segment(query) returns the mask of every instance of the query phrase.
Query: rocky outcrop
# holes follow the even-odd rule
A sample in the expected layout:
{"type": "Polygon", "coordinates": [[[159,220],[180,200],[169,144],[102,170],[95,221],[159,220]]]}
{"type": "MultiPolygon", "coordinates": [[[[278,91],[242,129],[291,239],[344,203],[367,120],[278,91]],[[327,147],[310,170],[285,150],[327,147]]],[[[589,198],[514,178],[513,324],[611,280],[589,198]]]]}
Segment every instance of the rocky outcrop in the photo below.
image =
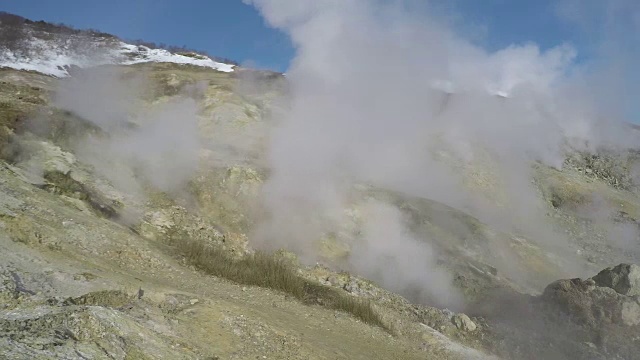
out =
{"type": "Polygon", "coordinates": [[[556,281],[547,286],[543,293],[537,300],[541,300],[536,307],[537,311],[545,320],[547,327],[574,339],[582,338],[583,343],[592,348],[596,359],[637,359],[640,345],[640,284],[638,280],[639,266],[629,264],[621,264],[614,267],[603,270],[594,277],[586,279],[566,279],[556,281]]]}
{"type": "Polygon", "coordinates": [[[621,264],[615,267],[605,269],[592,278],[598,286],[611,288],[621,295],[635,296],[640,295],[640,266],[633,264],[621,264]]]}
{"type": "Polygon", "coordinates": [[[0,359],[108,359],[197,358],[205,355],[187,348],[177,348],[169,341],[175,336],[162,309],[147,301],[141,300],[141,292],[136,296],[117,290],[106,290],[94,291],[66,298],[45,296],[51,289],[43,282],[46,276],[39,274],[29,274],[0,267],[0,359]],[[149,323],[157,324],[154,328],[149,323]]]}
{"type": "Polygon", "coordinates": [[[543,296],[544,300],[552,304],[556,305],[574,321],[590,328],[597,328],[604,325],[613,325],[634,326],[640,324],[640,303],[637,297],[631,297],[617,293],[611,288],[597,285],[593,279],[582,280],[577,278],[572,280],[560,280],[553,283],[546,288],[543,296]]]}
{"type": "Polygon", "coordinates": [[[627,327],[640,325],[640,299],[638,295],[640,291],[639,270],[637,265],[622,264],[612,268],[605,269],[592,278],[584,280],[580,279],[560,280],[549,285],[545,290],[542,297],[545,302],[556,306],[574,321],[590,328],[597,328],[610,325],[627,327]]]}
{"type": "Polygon", "coordinates": [[[457,328],[463,331],[467,331],[471,332],[475,330],[476,330],[477,327],[475,323],[465,314],[457,314],[452,317],[452,321],[456,327],[457,328]]]}
{"type": "Polygon", "coordinates": [[[638,155],[635,151],[625,152],[619,152],[611,150],[602,150],[595,153],[581,152],[577,151],[569,155],[565,161],[564,166],[570,168],[583,174],[588,177],[602,181],[616,188],[629,189],[638,185],[634,183],[631,169],[637,165],[638,155]]]}

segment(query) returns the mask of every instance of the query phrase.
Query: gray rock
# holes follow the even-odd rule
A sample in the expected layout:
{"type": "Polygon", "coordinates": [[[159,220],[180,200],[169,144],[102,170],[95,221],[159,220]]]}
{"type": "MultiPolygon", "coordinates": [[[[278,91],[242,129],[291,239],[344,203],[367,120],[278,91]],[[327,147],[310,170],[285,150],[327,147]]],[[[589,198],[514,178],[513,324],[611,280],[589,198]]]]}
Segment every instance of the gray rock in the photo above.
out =
{"type": "Polygon", "coordinates": [[[345,284],[343,288],[348,292],[354,294],[359,294],[361,291],[360,287],[357,281],[353,280],[349,281],[351,282],[345,284]]]}
{"type": "Polygon", "coordinates": [[[622,305],[626,298],[607,287],[598,287],[593,280],[572,279],[570,280],[559,280],[549,285],[543,292],[542,299],[546,302],[556,307],[564,313],[570,316],[574,322],[586,325],[591,328],[597,328],[604,324],[610,324],[621,323],[622,305]]]}
{"type": "Polygon", "coordinates": [[[631,301],[627,301],[622,304],[621,315],[621,319],[623,324],[627,326],[635,326],[640,324],[640,302],[637,298],[631,301]]]}
{"type": "Polygon", "coordinates": [[[338,287],[342,287],[345,285],[343,281],[341,281],[341,279],[336,276],[332,275],[327,278],[327,282],[332,286],[338,287]]]}
{"type": "Polygon", "coordinates": [[[477,327],[475,323],[465,314],[457,314],[452,317],[452,321],[453,323],[459,330],[471,332],[475,330],[476,330],[477,327]]]}
{"type": "Polygon", "coordinates": [[[608,268],[602,271],[592,278],[597,285],[610,288],[623,295],[636,296],[640,295],[640,266],[633,264],[621,264],[612,268],[608,268]]]}
{"type": "Polygon", "coordinates": [[[640,325],[640,298],[637,294],[640,289],[640,269],[637,265],[622,264],[612,268],[605,269],[591,279],[583,279],[559,280],[549,285],[545,290],[541,298],[549,304],[552,304],[571,317],[573,321],[593,329],[601,328],[603,326],[614,325],[626,327],[640,325]]]}

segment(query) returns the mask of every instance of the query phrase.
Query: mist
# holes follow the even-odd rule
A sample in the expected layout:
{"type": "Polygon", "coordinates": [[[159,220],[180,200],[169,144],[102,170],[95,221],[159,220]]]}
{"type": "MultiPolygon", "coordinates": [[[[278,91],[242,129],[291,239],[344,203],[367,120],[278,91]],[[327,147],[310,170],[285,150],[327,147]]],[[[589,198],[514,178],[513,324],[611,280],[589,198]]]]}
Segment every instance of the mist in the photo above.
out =
{"type": "MultiPolygon", "coordinates": [[[[548,208],[532,184],[531,165],[536,162],[560,170],[569,149],[590,151],[609,146],[632,146],[638,137],[590,91],[597,86],[623,86],[576,62],[577,51],[567,43],[543,51],[533,43],[514,45],[491,53],[459,35],[446,18],[408,1],[349,1],[245,0],[259,10],[267,23],[287,33],[298,51],[287,74],[291,92],[288,106],[271,135],[267,162],[272,173],[264,187],[263,196],[269,217],[256,228],[253,238],[259,246],[291,248],[309,261],[320,258],[315,243],[328,233],[339,233],[351,220],[344,211],[360,201],[353,196],[354,185],[364,184],[431,199],[461,210],[498,229],[518,234],[560,256],[566,275],[579,276],[584,268],[564,234],[555,232],[545,213],[548,208]],[[472,174],[476,168],[491,168],[491,175],[482,185],[472,174]]],[[[414,239],[400,211],[385,205],[367,203],[370,218],[359,234],[353,236],[347,268],[395,290],[420,289],[422,301],[459,307],[460,295],[451,284],[451,276],[436,261],[438,250],[429,239],[414,239]]],[[[630,239],[630,227],[616,229],[630,239]]]]}
{"type": "Polygon", "coordinates": [[[143,95],[150,85],[143,73],[131,76],[118,67],[99,67],[84,71],[62,82],[55,94],[54,103],[58,108],[66,110],[99,128],[101,132],[97,134],[89,134],[76,141],[74,152],[81,161],[93,166],[97,173],[111,181],[116,188],[144,199],[145,187],[149,185],[156,189],[170,193],[179,192],[193,176],[199,165],[200,140],[198,134],[198,105],[192,97],[180,96],[145,105],[143,95]]]}

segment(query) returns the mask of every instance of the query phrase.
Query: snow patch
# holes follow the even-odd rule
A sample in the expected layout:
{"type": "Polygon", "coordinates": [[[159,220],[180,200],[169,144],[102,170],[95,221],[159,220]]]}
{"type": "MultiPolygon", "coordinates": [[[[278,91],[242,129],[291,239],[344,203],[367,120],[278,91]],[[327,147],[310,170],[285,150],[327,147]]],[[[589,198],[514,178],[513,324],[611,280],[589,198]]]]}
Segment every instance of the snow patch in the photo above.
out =
{"type": "Polygon", "coordinates": [[[69,71],[72,67],[87,68],[102,65],[127,65],[150,62],[162,62],[206,67],[224,72],[234,72],[234,65],[217,62],[206,56],[195,54],[184,55],[172,53],[163,49],[152,49],[145,46],[138,46],[119,41],[115,41],[103,38],[82,39],[78,38],[43,40],[32,37],[26,44],[21,51],[17,52],[8,49],[0,50],[0,67],[34,71],[56,77],[64,77],[69,76],[69,71]]]}
{"type": "Polygon", "coordinates": [[[138,46],[120,42],[120,49],[121,55],[131,57],[131,59],[120,63],[127,65],[148,62],[164,62],[180,64],[186,64],[212,68],[224,72],[234,72],[234,65],[227,64],[214,61],[208,57],[202,55],[192,54],[195,56],[187,56],[179,54],[175,54],[163,49],[152,49],[145,46],[138,46]]]}

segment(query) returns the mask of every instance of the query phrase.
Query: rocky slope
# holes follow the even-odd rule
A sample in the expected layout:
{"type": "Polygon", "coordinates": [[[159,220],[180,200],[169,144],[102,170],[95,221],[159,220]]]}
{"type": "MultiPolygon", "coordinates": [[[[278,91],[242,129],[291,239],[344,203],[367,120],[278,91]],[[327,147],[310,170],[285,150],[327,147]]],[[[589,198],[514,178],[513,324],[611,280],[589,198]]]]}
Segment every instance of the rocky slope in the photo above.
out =
{"type": "MultiPolygon", "coordinates": [[[[0,359],[344,359],[640,359],[640,306],[639,297],[637,236],[621,242],[610,241],[640,220],[640,201],[632,180],[634,153],[573,154],[561,170],[534,165],[534,179],[549,224],[566,235],[569,245],[559,248],[480,219],[481,215],[431,200],[364,185],[354,190],[354,202],[345,210],[354,220],[344,225],[344,232],[317,239],[320,256],[316,264],[298,260],[295,254],[282,250],[273,255],[304,287],[302,296],[219,269],[220,276],[183,248],[193,243],[223,251],[229,264],[253,257],[252,229],[260,215],[260,193],[269,170],[263,154],[271,122],[287,89],[286,79],[278,75],[237,68],[233,72],[170,60],[166,62],[149,62],[42,73],[4,61],[0,74],[1,165],[0,170],[0,359]],[[429,239],[437,250],[437,263],[450,273],[466,305],[459,313],[403,290],[401,296],[355,274],[343,271],[370,200],[399,210],[418,239],[429,239]],[[616,210],[598,219],[584,215],[594,196],[616,210]],[[363,316],[344,304],[348,298],[370,306],[375,315],[363,316]],[[120,107],[114,92],[135,98],[132,107],[120,107]],[[591,279],[554,280],[579,274],[591,279]],[[101,90],[96,93],[83,96],[96,83],[101,90]],[[146,74],[142,83],[136,83],[136,74],[146,74]]],[[[499,197],[489,162],[459,168],[472,189],[499,197]]],[[[457,161],[443,154],[444,161],[457,161]]]]}

